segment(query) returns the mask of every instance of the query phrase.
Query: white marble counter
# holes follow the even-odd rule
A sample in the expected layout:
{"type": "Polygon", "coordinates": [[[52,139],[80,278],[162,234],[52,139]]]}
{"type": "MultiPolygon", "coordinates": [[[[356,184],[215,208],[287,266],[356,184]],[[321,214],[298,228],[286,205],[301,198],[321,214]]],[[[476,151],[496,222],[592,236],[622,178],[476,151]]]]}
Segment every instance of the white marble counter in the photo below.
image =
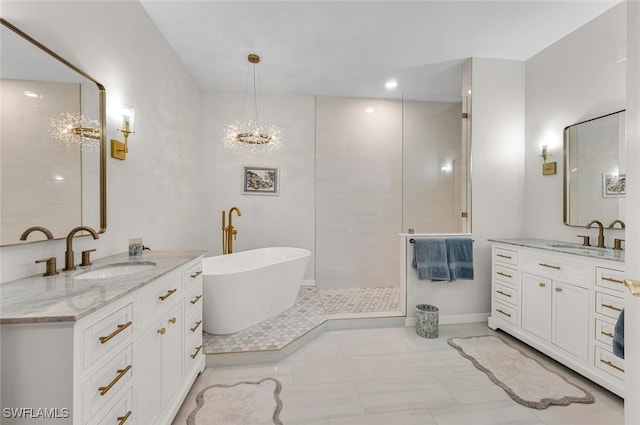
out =
{"type": "Polygon", "coordinates": [[[620,262],[625,262],[625,251],[621,250],[615,250],[608,248],[587,247],[580,244],[560,241],[539,239],[529,239],[523,238],[521,239],[488,239],[489,241],[499,243],[515,245],[524,247],[535,248],[550,251],[560,252],[587,257],[620,262]]]}
{"type": "Polygon", "coordinates": [[[0,324],[34,323],[75,321],[123,297],[150,282],[202,255],[207,251],[195,250],[193,251],[145,251],[142,256],[129,257],[127,252],[95,260],[90,267],[79,267],[75,270],[66,272],[61,271],[58,275],[48,277],[37,275],[0,284],[0,324]],[[116,263],[139,263],[141,262],[153,262],[157,265],[151,269],[129,275],[102,279],[74,279],[75,274],[116,263]]]}

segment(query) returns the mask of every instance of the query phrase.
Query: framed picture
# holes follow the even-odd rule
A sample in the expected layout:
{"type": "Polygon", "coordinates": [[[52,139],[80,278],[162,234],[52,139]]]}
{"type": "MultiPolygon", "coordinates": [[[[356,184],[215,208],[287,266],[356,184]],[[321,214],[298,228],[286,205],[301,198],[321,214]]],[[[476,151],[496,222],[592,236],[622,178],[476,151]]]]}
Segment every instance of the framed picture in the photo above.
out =
{"type": "Polygon", "coordinates": [[[242,193],[245,194],[270,195],[278,195],[279,189],[279,168],[275,167],[249,166],[244,165],[242,167],[242,193]]]}
{"type": "Polygon", "coordinates": [[[626,175],[622,174],[608,174],[602,173],[603,191],[603,197],[624,197],[626,193],[626,175]]]}

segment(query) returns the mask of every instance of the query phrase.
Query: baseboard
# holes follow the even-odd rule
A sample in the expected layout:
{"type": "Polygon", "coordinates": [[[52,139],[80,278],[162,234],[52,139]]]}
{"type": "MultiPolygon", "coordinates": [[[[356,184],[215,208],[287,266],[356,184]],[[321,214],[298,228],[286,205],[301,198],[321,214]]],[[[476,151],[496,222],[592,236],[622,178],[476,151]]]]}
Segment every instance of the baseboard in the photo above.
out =
{"type": "MultiPolygon", "coordinates": [[[[489,313],[483,313],[479,314],[471,314],[453,315],[439,316],[439,324],[456,324],[465,323],[486,322],[491,314],[489,313]]],[[[409,327],[416,326],[416,317],[407,317],[405,320],[405,326],[409,327]]]]}

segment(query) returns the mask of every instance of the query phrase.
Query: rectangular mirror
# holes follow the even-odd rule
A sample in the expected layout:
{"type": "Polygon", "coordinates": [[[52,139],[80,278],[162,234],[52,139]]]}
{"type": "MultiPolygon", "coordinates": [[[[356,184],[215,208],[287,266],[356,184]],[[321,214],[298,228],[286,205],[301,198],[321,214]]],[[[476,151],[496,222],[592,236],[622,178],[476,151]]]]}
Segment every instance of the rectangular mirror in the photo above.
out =
{"type": "MultiPolygon", "coordinates": [[[[0,63],[1,120],[0,133],[0,246],[22,243],[20,236],[28,227],[41,226],[50,230],[56,238],[64,238],[72,228],[81,225],[90,226],[103,233],[106,228],[106,195],[105,88],[81,70],[3,19],[0,26],[2,43],[0,63]]],[[[36,232],[28,237],[28,242],[44,239],[44,235],[36,232]]]]}
{"type": "Polygon", "coordinates": [[[564,221],[566,225],[583,227],[592,220],[598,220],[606,226],[616,219],[624,220],[624,204],[626,191],[625,166],[626,145],[625,126],[625,110],[567,126],[564,130],[564,221]]]}

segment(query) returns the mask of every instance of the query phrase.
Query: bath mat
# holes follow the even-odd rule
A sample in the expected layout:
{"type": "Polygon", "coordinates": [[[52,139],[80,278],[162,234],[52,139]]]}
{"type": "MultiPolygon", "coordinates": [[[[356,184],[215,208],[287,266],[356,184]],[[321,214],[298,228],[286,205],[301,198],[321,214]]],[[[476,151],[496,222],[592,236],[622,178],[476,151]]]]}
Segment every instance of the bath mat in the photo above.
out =
{"type": "Polygon", "coordinates": [[[594,403],[594,398],[589,392],[569,382],[563,377],[548,369],[536,360],[508,344],[500,338],[495,336],[460,337],[448,338],[448,344],[457,349],[460,354],[471,361],[475,367],[487,374],[491,381],[500,387],[515,401],[527,407],[538,409],[544,409],[551,405],[568,405],[572,403],[594,403]]]}
{"type": "Polygon", "coordinates": [[[189,415],[187,419],[187,425],[283,425],[279,417],[282,407],[282,402],[279,396],[283,384],[273,378],[265,378],[254,382],[241,382],[230,385],[213,385],[204,389],[197,395],[196,402],[197,406],[189,415]]]}

